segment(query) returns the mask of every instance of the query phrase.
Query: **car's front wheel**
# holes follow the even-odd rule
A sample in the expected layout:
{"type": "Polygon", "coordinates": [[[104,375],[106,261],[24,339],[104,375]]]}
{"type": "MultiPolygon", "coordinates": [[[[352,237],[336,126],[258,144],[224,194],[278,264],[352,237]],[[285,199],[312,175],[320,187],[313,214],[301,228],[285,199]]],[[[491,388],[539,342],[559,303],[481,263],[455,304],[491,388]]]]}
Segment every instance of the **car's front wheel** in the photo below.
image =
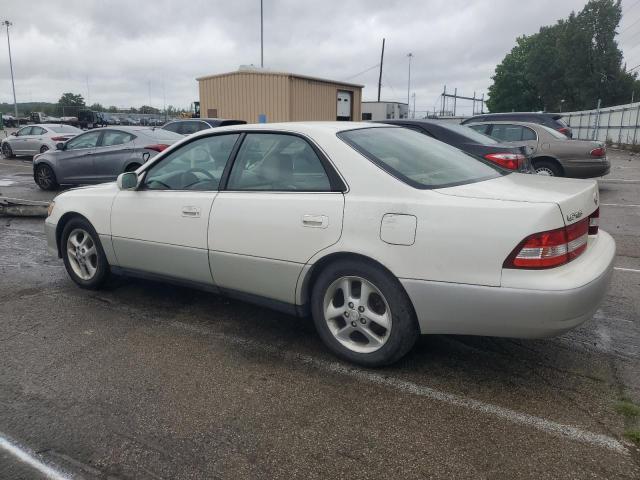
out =
{"type": "Polygon", "coordinates": [[[10,145],[6,142],[2,144],[2,153],[5,158],[9,158],[13,157],[13,152],[10,145]]]}
{"type": "Polygon", "coordinates": [[[36,167],[35,174],[35,180],[37,184],[41,189],[46,190],[52,190],[58,187],[58,184],[54,172],[50,166],[45,164],[41,164],[36,167]]]}
{"type": "Polygon", "coordinates": [[[49,150],[49,147],[47,145],[43,145],[40,149],[39,151],[41,154],[44,153],[49,150]]]}
{"type": "Polygon", "coordinates": [[[377,367],[393,363],[406,354],[413,346],[419,334],[419,330],[411,302],[397,279],[381,268],[367,262],[355,259],[332,263],[320,273],[313,287],[311,305],[314,322],[320,336],[326,345],[337,355],[349,361],[368,367],[377,367]]]}
{"type": "Polygon", "coordinates": [[[65,225],[61,238],[61,247],[64,264],[67,271],[72,280],[81,287],[87,289],[99,289],[109,276],[110,270],[108,262],[101,245],[99,237],[90,223],[82,218],[74,218],[65,225]]]}

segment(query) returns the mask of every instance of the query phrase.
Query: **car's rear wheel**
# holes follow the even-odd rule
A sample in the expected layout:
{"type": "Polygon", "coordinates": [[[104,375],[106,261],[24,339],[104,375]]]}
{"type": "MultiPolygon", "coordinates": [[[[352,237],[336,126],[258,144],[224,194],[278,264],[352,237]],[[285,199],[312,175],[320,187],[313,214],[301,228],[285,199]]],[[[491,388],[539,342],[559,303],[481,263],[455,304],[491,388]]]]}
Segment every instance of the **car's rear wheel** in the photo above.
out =
{"type": "Polygon", "coordinates": [[[41,164],[36,167],[35,178],[36,182],[41,189],[46,190],[52,190],[58,187],[58,184],[54,173],[50,166],[45,164],[41,164]]]}
{"type": "Polygon", "coordinates": [[[65,225],[61,238],[61,247],[64,264],[67,272],[73,281],[81,287],[87,289],[99,289],[108,278],[110,271],[109,265],[100,242],[99,237],[89,222],[82,218],[74,218],[65,225]]]}
{"type": "Polygon", "coordinates": [[[13,157],[13,152],[9,144],[7,143],[3,143],[2,146],[2,153],[5,158],[9,158],[13,157]]]}
{"type": "Polygon", "coordinates": [[[534,166],[536,174],[546,176],[557,176],[555,177],[563,176],[561,170],[558,165],[551,161],[545,160],[535,161],[534,166]]]}
{"type": "Polygon", "coordinates": [[[313,287],[311,303],[314,322],[320,336],[326,345],[337,355],[349,361],[369,367],[383,366],[395,362],[407,353],[413,346],[419,334],[418,326],[411,303],[398,280],[382,269],[365,261],[355,259],[332,263],[320,273],[313,287]]]}
{"type": "Polygon", "coordinates": [[[44,153],[49,150],[49,147],[47,145],[43,145],[40,149],[41,150],[39,150],[41,154],[44,153]]]}

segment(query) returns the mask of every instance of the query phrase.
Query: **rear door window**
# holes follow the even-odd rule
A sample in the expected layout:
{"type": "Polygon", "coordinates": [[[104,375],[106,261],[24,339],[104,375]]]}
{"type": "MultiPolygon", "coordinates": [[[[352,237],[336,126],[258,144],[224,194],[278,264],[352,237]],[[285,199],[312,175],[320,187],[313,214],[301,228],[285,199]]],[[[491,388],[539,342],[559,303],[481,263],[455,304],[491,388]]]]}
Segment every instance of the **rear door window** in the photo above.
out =
{"type": "Polygon", "coordinates": [[[135,136],[129,133],[121,131],[109,130],[104,132],[101,144],[102,147],[120,145],[129,142],[135,138],[135,136]]]}
{"type": "Polygon", "coordinates": [[[505,142],[510,142],[528,140],[536,140],[536,134],[531,129],[519,125],[501,124],[494,124],[491,132],[491,136],[505,142]]]}

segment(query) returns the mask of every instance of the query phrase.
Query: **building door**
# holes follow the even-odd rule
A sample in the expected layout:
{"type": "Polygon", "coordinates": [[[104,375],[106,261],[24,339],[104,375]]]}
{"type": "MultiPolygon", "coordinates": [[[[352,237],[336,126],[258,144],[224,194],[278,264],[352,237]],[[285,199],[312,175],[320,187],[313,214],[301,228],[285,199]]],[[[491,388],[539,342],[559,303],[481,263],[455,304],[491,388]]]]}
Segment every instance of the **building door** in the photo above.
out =
{"type": "Polygon", "coordinates": [[[337,91],[337,120],[342,121],[350,121],[352,118],[351,111],[352,113],[351,105],[352,107],[352,92],[344,91],[337,91]]]}

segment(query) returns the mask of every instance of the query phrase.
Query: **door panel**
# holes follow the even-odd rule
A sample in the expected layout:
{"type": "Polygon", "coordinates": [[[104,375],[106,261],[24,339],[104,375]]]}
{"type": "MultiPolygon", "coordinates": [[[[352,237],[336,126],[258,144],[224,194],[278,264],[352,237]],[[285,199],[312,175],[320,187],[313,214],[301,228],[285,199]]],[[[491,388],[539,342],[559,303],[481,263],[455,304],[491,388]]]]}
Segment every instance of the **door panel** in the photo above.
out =
{"type": "Polygon", "coordinates": [[[216,285],[223,287],[272,298],[294,304],[296,282],[303,265],[319,251],[337,242],[341,236],[344,199],[342,193],[232,192],[220,192],[214,201],[209,229],[209,244],[211,266],[216,285]]]}
{"type": "Polygon", "coordinates": [[[91,183],[96,182],[96,176],[94,170],[93,153],[101,135],[101,131],[92,131],[77,136],[68,141],[65,145],[65,150],[58,153],[58,167],[56,173],[58,180],[63,182],[80,183],[86,182],[91,183]]]}
{"type": "Polygon", "coordinates": [[[161,191],[142,190],[140,191],[121,191],[117,195],[112,208],[111,223],[113,243],[118,263],[121,267],[139,270],[207,284],[213,284],[209,266],[207,252],[207,230],[210,208],[217,192],[161,191]]]}

